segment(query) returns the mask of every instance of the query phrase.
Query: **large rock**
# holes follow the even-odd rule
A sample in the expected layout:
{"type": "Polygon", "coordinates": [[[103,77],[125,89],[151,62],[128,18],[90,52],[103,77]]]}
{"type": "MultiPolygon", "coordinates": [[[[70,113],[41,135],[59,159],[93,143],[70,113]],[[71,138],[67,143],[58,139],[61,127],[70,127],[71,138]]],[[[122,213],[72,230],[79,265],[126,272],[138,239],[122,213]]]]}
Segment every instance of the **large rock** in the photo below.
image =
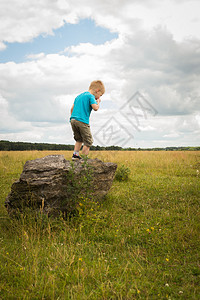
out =
{"type": "Polygon", "coordinates": [[[117,165],[113,163],[105,163],[98,159],[91,160],[93,159],[84,160],[72,163],[72,162],[65,160],[63,155],[51,155],[43,158],[27,161],[24,166],[23,171],[18,181],[14,182],[11,188],[11,191],[6,200],[5,205],[8,211],[11,215],[17,211],[22,211],[28,207],[38,210],[41,209],[49,215],[57,216],[60,212],[67,214],[75,211],[77,202],[82,197],[92,198],[97,200],[101,199],[106,195],[110,188],[116,171],[117,165]]]}

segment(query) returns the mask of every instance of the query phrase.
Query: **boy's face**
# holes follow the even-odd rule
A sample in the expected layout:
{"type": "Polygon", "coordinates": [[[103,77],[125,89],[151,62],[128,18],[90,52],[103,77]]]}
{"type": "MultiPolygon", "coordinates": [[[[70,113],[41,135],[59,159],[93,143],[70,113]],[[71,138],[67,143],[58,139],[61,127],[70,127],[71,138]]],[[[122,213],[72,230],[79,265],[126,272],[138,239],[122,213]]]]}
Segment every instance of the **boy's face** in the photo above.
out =
{"type": "Polygon", "coordinates": [[[98,89],[94,91],[94,95],[96,100],[100,98],[103,94],[99,89],[98,89]]]}

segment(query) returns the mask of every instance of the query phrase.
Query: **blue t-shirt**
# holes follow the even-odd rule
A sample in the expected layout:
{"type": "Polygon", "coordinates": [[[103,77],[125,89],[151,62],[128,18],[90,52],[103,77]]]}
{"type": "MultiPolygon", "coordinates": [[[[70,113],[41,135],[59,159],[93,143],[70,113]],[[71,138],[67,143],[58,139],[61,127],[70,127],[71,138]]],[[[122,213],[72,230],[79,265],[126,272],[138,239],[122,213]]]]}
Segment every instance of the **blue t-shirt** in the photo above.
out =
{"type": "Polygon", "coordinates": [[[96,100],[94,95],[93,95],[89,92],[84,92],[76,97],[74,102],[74,106],[72,114],[70,118],[70,120],[73,119],[75,119],[84,123],[89,124],[89,119],[91,112],[92,109],[91,104],[97,104],[96,100]]]}

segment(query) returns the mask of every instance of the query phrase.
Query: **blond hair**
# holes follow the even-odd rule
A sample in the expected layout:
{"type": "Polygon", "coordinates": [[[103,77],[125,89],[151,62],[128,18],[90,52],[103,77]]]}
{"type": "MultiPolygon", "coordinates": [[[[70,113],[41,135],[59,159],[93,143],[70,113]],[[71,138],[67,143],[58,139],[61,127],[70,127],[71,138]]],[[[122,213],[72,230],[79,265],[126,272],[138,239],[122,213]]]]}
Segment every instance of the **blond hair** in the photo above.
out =
{"type": "Polygon", "coordinates": [[[105,88],[103,82],[99,80],[95,80],[97,81],[92,81],[89,87],[89,89],[95,91],[97,89],[99,89],[102,93],[103,95],[105,92],[105,88]]]}

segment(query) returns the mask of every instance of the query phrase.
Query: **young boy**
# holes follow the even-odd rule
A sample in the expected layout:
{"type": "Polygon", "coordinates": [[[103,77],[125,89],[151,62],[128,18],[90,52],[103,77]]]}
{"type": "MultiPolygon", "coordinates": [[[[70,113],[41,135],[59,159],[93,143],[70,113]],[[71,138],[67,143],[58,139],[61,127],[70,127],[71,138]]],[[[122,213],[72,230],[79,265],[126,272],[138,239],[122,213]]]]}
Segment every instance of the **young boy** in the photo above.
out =
{"type": "Polygon", "coordinates": [[[81,94],[76,97],[73,105],[71,109],[71,116],[70,121],[76,143],[75,144],[73,156],[72,155],[72,160],[77,160],[81,159],[79,152],[83,143],[84,145],[82,151],[82,155],[88,155],[91,145],[92,147],[93,140],[90,129],[89,120],[90,114],[93,108],[96,112],[99,108],[99,105],[101,101],[100,98],[105,92],[105,88],[103,83],[99,80],[91,82],[88,91],[81,94]]]}

